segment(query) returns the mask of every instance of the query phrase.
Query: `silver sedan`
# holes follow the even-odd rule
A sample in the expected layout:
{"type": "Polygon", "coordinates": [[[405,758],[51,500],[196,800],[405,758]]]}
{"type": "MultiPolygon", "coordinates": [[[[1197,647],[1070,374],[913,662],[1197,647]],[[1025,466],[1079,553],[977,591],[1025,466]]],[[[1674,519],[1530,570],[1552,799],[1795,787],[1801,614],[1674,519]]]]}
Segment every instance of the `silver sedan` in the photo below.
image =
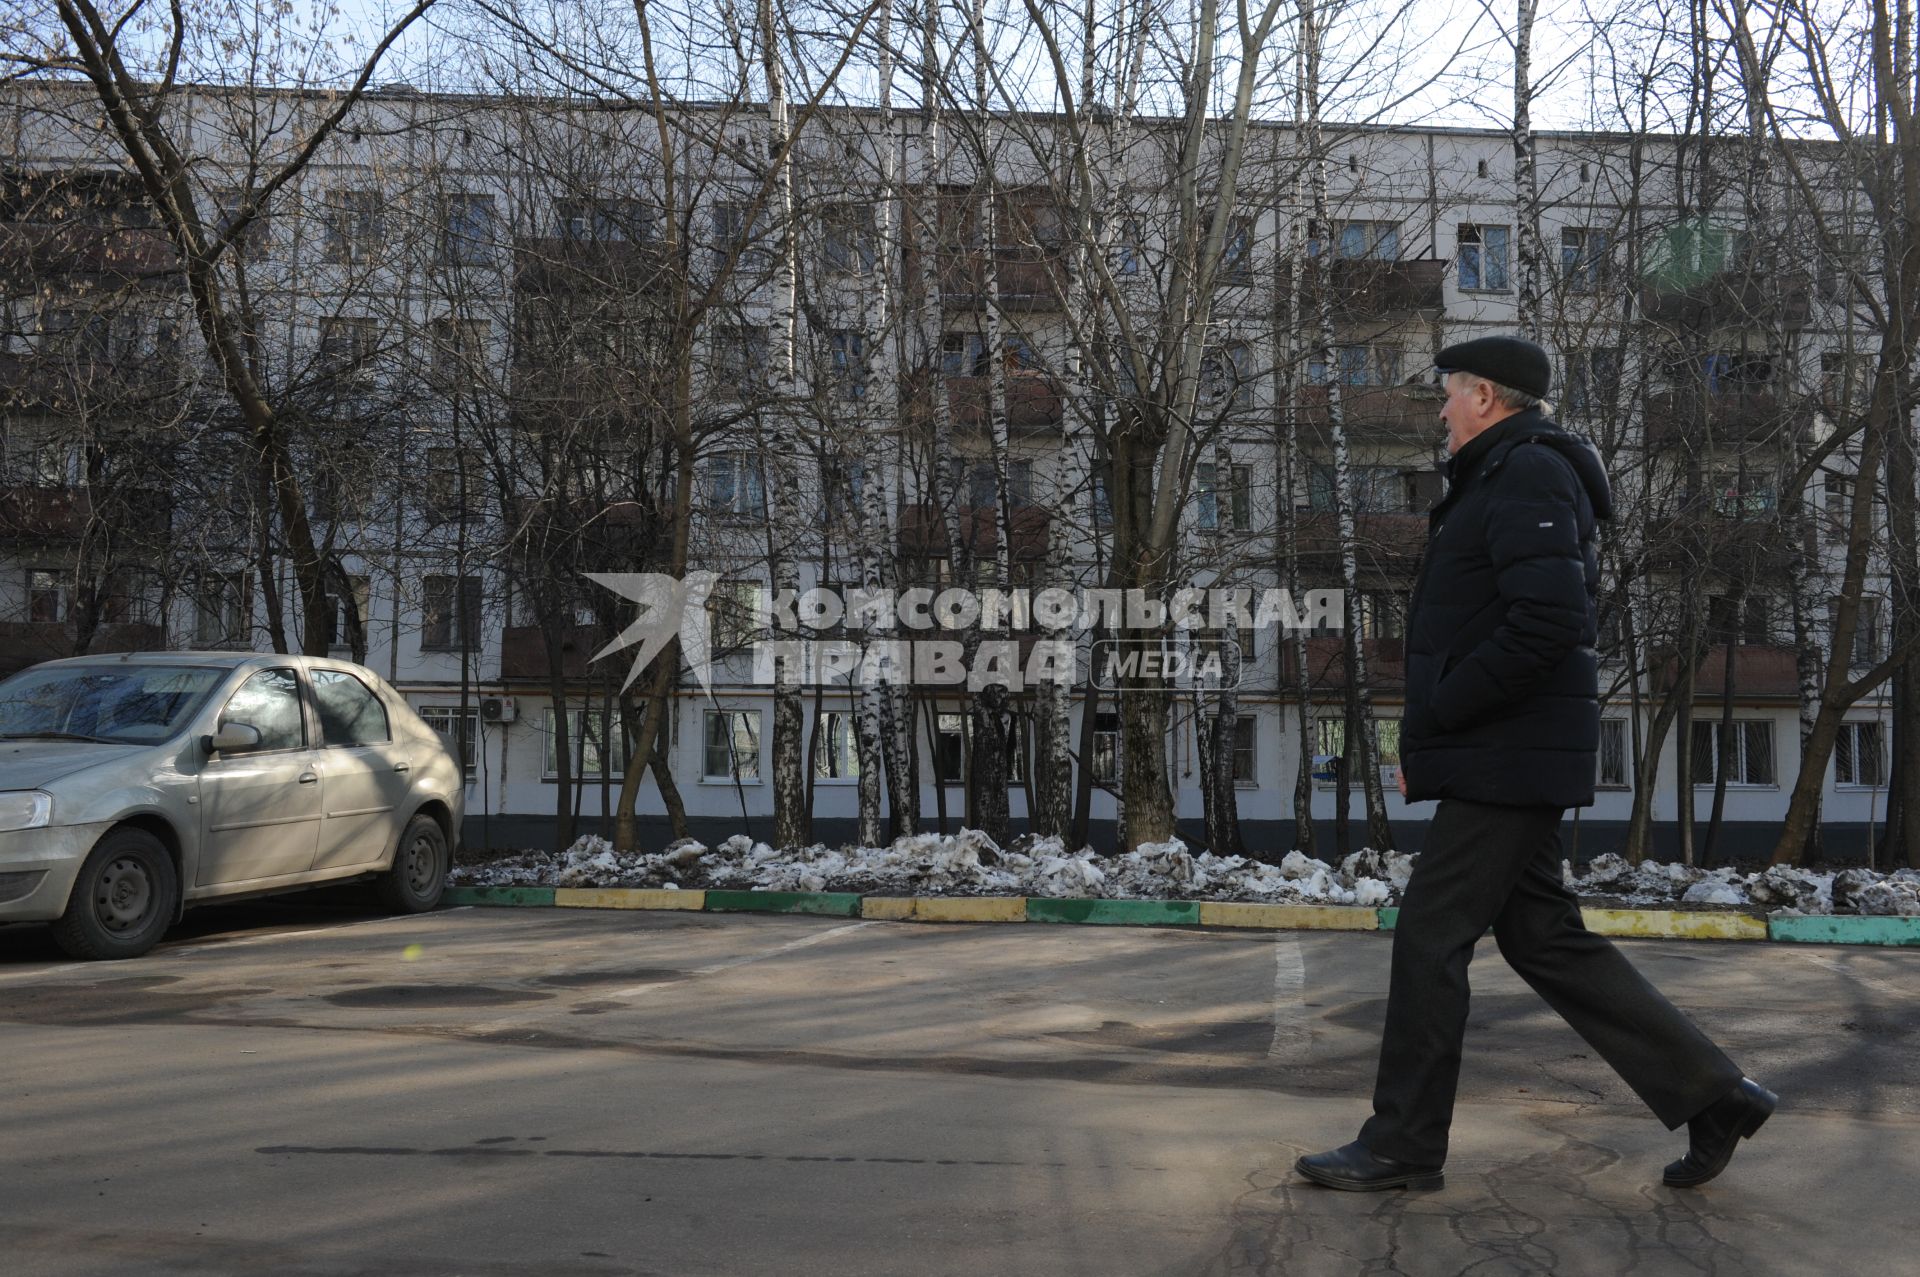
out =
{"type": "Polygon", "coordinates": [[[168,651],[44,662],[0,681],[0,921],[51,921],[56,941],[76,958],[128,958],[150,950],[188,905],[370,878],[386,906],[403,913],[429,910],[439,902],[465,810],[462,772],[440,737],[380,677],[357,665],[318,657],[168,651]]]}

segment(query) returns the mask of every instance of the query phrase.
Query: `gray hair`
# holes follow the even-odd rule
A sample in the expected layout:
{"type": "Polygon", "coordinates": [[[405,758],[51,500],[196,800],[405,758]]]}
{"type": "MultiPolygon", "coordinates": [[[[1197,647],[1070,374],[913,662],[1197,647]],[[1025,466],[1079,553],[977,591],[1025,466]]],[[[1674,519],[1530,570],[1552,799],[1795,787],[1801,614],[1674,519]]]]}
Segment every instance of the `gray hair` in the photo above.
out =
{"type": "Polygon", "coordinates": [[[1544,402],[1542,398],[1512,387],[1507,386],[1475,373],[1463,370],[1456,370],[1452,375],[1468,377],[1477,382],[1484,382],[1492,388],[1496,402],[1505,407],[1517,410],[1526,410],[1541,407],[1544,402]]]}

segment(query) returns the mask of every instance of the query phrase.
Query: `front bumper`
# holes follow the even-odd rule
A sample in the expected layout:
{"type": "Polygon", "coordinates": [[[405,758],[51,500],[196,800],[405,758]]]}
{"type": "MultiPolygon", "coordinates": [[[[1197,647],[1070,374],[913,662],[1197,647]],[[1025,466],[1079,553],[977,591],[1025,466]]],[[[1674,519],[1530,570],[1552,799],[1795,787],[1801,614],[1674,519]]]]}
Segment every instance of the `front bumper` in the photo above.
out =
{"type": "Polygon", "coordinates": [[[112,821],[0,832],[0,922],[57,920],[65,910],[75,880],[89,852],[112,821]]]}

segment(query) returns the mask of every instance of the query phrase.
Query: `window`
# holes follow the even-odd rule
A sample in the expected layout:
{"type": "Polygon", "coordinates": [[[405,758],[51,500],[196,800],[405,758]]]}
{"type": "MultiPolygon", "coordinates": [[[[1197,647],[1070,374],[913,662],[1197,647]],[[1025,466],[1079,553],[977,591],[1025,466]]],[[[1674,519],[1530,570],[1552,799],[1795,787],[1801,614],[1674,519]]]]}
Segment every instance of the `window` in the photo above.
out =
{"type": "Polygon", "coordinates": [[[1331,347],[1331,365],[1324,350],[1316,350],[1309,355],[1308,382],[1313,385],[1325,385],[1336,378],[1342,386],[1356,387],[1396,385],[1400,381],[1401,349],[1398,345],[1376,344],[1351,344],[1331,347]]]}
{"type": "MultiPolygon", "coordinates": [[[[1349,466],[1354,508],[1357,512],[1403,512],[1407,494],[1403,472],[1396,466],[1357,466],[1349,466]]],[[[1317,463],[1310,466],[1307,477],[1310,511],[1320,513],[1332,512],[1335,508],[1335,469],[1331,464],[1317,463]]]]}
{"type": "MultiPolygon", "coordinates": [[[[1254,787],[1258,785],[1255,750],[1256,732],[1256,718],[1250,715],[1240,715],[1235,720],[1233,774],[1236,785],[1254,787]]],[[[1210,715],[1201,720],[1209,751],[1218,719],[1218,715],[1210,715]]]]}
{"type": "Polygon", "coordinates": [[[476,576],[427,575],[424,579],[424,596],[422,642],[422,650],[470,650],[477,645],[481,612],[481,578],[476,576]]]}
{"type": "Polygon", "coordinates": [[[195,588],[195,641],[198,646],[219,648],[246,644],[248,637],[247,576],[244,572],[202,577],[195,588]]]}
{"type": "MultiPolygon", "coordinates": [[[[972,463],[963,473],[968,506],[975,509],[990,509],[998,507],[998,486],[992,461],[980,461],[972,463]]],[[[1005,463],[1005,475],[1009,508],[1019,509],[1031,504],[1031,486],[1032,464],[1031,460],[1010,460],[1005,463]]],[[[968,464],[961,460],[959,466],[968,464]]]]}
{"type": "Polygon", "coordinates": [[[768,332],[764,327],[750,325],[720,325],[713,330],[713,379],[716,389],[739,397],[747,397],[765,386],[769,362],[768,332]]]}
{"type": "Polygon", "coordinates": [[[1361,638],[1382,639],[1403,639],[1406,635],[1406,615],[1410,600],[1394,591],[1371,590],[1362,592],[1359,598],[1359,630],[1361,638]]]}
{"type": "Polygon", "coordinates": [[[938,712],[935,719],[935,741],[934,758],[936,782],[945,785],[955,785],[964,782],[965,744],[968,733],[968,715],[960,712],[938,712]]]}
{"type": "Polygon", "coordinates": [[[350,647],[349,605],[353,609],[352,616],[357,618],[363,634],[367,626],[370,612],[370,579],[365,575],[354,574],[348,576],[350,594],[346,596],[331,594],[327,595],[328,617],[328,647],[344,649],[350,647]]]}
{"type": "Polygon", "coordinates": [[[1230,282],[1245,282],[1252,279],[1255,224],[1251,216],[1242,215],[1230,217],[1222,242],[1220,257],[1220,274],[1223,279],[1230,282]]]}
{"type": "MultiPolygon", "coordinates": [[[[1249,531],[1251,527],[1251,466],[1234,465],[1230,467],[1227,501],[1227,528],[1233,531],[1249,531]]],[[[1201,529],[1211,531],[1221,529],[1218,466],[1214,463],[1201,463],[1196,468],[1197,504],[1197,522],[1201,529]]]]}
{"type": "Polygon", "coordinates": [[[1092,756],[1092,777],[1096,782],[1110,784],[1117,782],[1120,731],[1118,714],[1114,712],[1098,712],[1096,716],[1092,756]]]}
{"type": "Polygon", "coordinates": [[[1755,518],[1765,515],[1774,509],[1776,500],[1776,483],[1773,475],[1743,469],[1732,471],[1721,471],[1710,474],[1708,480],[1715,514],[1737,518],[1755,518]]]}
{"type": "Polygon", "coordinates": [[[1834,757],[1835,782],[1837,786],[1884,786],[1888,783],[1887,760],[1882,745],[1882,724],[1876,721],[1842,722],[1836,743],[1834,757]]]}
{"type": "MultiPolygon", "coordinates": [[[[1868,668],[1878,664],[1885,654],[1882,642],[1882,602],[1880,598],[1868,596],[1859,600],[1850,659],[1850,667],[1858,669],[1868,668]]],[[[1839,600],[1830,598],[1828,605],[1829,633],[1837,629],[1839,600]]]]}
{"type": "Polygon", "coordinates": [[[377,321],[371,318],[334,317],[321,320],[320,339],[320,370],[322,374],[353,385],[364,385],[369,379],[372,361],[377,351],[380,335],[377,321]]]}
{"type": "Polygon", "coordinates": [[[1114,273],[1123,276],[1133,276],[1138,274],[1141,268],[1143,235],[1138,221],[1128,220],[1122,223],[1120,241],[1116,247],[1114,273]]]}
{"type": "Polygon", "coordinates": [[[1626,723],[1624,719],[1601,719],[1597,765],[1596,787],[1624,789],[1629,787],[1627,774],[1626,723]]]}
{"type": "Polygon", "coordinates": [[[1204,402],[1227,404],[1235,408],[1251,407],[1253,386],[1253,354],[1251,346],[1245,342],[1235,341],[1207,351],[1203,356],[1200,371],[1200,396],[1204,402]]]}
{"type": "Polygon", "coordinates": [[[1825,514],[1829,543],[1837,545],[1846,545],[1850,535],[1852,500],[1855,484],[1854,477],[1828,474],[1824,477],[1825,503],[1825,514]]]}
{"type": "Polygon", "coordinates": [[[864,463],[858,459],[829,457],[822,458],[821,484],[826,496],[821,508],[822,522],[854,523],[861,517],[864,488],[864,463]]]}
{"type": "Polygon", "coordinates": [[[604,711],[598,707],[571,707],[558,719],[553,708],[549,705],[544,712],[544,736],[543,777],[552,779],[558,776],[558,750],[564,740],[570,765],[570,776],[575,781],[618,777],[624,773],[627,761],[624,734],[617,709],[604,711]]]}
{"type": "Polygon", "coordinates": [[[1875,270],[1871,236],[1841,232],[1834,235],[1831,249],[1823,245],[1816,259],[1815,287],[1822,300],[1843,301],[1850,299],[1853,290],[1852,271],[1857,270],[1870,279],[1875,270]]]}
{"type": "Polygon", "coordinates": [[[1711,644],[1737,644],[1764,645],[1772,642],[1770,609],[1772,600],[1766,596],[1756,594],[1742,597],[1715,595],[1708,598],[1707,641],[1711,644]]]}
{"type": "Polygon", "coordinates": [[[707,604],[713,649],[716,656],[738,650],[759,638],[762,619],[762,585],[756,581],[735,579],[716,582],[708,597],[707,604]]]}
{"type": "MultiPolygon", "coordinates": [[[[1400,719],[1376,718],[1373,723],[1378,756],[1377,762],[1383,773],[1399,766],[1400,719]]],[[[1322,718],[1317,720],[1317,753],[1342,758],[1347,755],[1345,730],[1346,724],[1344,718],[1322,718]]],[[[1321,787],[1331,787],[1338,782],[1331,780],[1323,780],[1318,782],[1321,787]]],[[[1349,774],[1349,782],[1357,785],[1363,782],[1357,775],[1349,774]]]]}
{"type": "Polygon", "coordinates": [[[384,239],[383,201],[378,190],[335,190],[329,195],[324,240],[325,261],[332,264],[365,264],[379,251],[384,239]]]}
{"type": "Polygon", "coordinates": [[[1569,227],[1561,231],[1561,269],[1569,290],[1576,293],[1594,293],[1610,281],[1610,234],[1602,229],[1569,227]]]}
{"type": "Polygon", "coordinates": [[[102,619],[111,624],[129,624],[158,626],[164,624],[165,583],[158,573],[140,569],[122,569],[112,574],[102,605],[102,619]]]}
{"type": "Polygon", "coordinates": [[[983,377],[989,375],[990,369],[984,336],[972,333],[947,333],[942,336],[941,359],[942,375],[948,377],[983,377]]]}
{"type": "Polygon", "coordinates": [[[1109,490],[1105,476],[1096,474],[1091,477],[1090,490],[1091,515],[1094,526],[1098,528],[1111,528],[1113,524],[1113,512],[1109,490]]]}
{"type": "Polygon", "coordinates": [[[706,710],[703,757],[703,778],[710,781],[758,783],[760,778],[760,711],[706,710]]]}
{"type": "Polygon", "coordinates": [[[652,240],[656,232],[653,207],[641,199],[594,197],[555,200],[556,233],[560,238],[571,241],[618,242],[644,243],[652,240]]]}
{"type": "Polygon", "coordinates": [[[434,380],[445,387],[476,382],[490,341],[490,322],[485,320],[442,318],[434,322],[431,367],[434,380]]]}
{"type": "Polygon", "coordinates": [[[47,489],[67,486],[69,482],[70,446],[63,440],[42,437],[36,438],[13,434],[8,441],[8,479],[32,488],[47,489]]]}
{"type": "Polygon", "coordinates": [[[478,709],[469,709],[463,719],[457,706],[421,706],[418,712],[423,721],[439,734],[449,750],[462,760],[464,773],[468,776],[475,775],[477,768],[476,750],[480,737],[478,709]]]}
{"type": "Polygon", "coordinates": [[[495,238],[495,201],[492,195],[459,193],[448,196],[445,208],[440,253],[442,265],[459,266],[485,265],[492,260],[495,238]]]}
{"type": "MultiPolygon", "coordinates": [[[[269,228],[264,210],[257,210],[234,242],[233,250],[241,260],[252,264],[267,259],[269,247],[269,228]]],[[[247,197],[247,192],[235,189],[227,189],[215,193],[215,221],[212,229],[215,236],[224,236],[237,217],[247,197]]]]}
{"type": "Polygon", "coordinates": [[[757,456],[744,452],[727,452],[709,458],[706,468],[706,492],[708,509],[713,515],[735,517],[760,515],[764,508],[764,491],[757,456]]]}
{"type": "Polygon", "coordinates": [[[1718,769],[1723,767],[1728,785],[1772,786],[1775,782],[1771,720],[1736,720],[1726,732],[1718,722],[1695,721],[1692,725],[1691,747],[1695,788],[1714,786],[1718,769]]]}
{"type": "Polygon", "coordinates": [[[737,268],[743,271],[762,269],[769,263],[764,243],[767,232],[765,210],[756,217],[750,227],[747,220],[747,204],[723,200],[710,208],[711,246],[711,260],[716,269],[723,267],[730,259],[734,260],[737,268]]]}
{"type": "Polygon", "coordinates": [[[817,780],[832,781],[857,779],[860,774],[856,720],[852,713],[845,711],[824,711],[818,716],[817,733],[813,748],[814,775],[817,780]]]}
{"type": "Polygon", "coordinates": [[[311,673],[315,703],[322,730],[322,744],[329,746],[361,746],[383,743],[391,739],[386,711],[373,691],[357,677],[345,671],[314,669],[311,673]]]}
{"type": "Polygon", "coordinates": [[[260,751],[303,747],[307,740],[296,674],[290,667],[261,670],[249,678],[229,699],[218,720],[219,727],[234,723],[252,726],[261,734],[260,751]]]}
{"type": "Polygon", "coordinates": [[[427,512],[438,518],[453,518],[471,514],[480,507],[483,488],[483,470],[481,456],[472,449],[447,446],[434,446],[426,449],[426,472],[424,476],[424,494],[427,512]]]}
{"type": "Polygon", "coordinates": [[[1773,370],[1770,360],[1763,355],[1745,351],[1724,351],[1708,354],[1702,358],[1700,368],[1709,394],[1749,394],[1766,390],[1772,384],[1773,370]]]}
{"type": "Polygon", "coordinates": [[[1507,225],[1461,224],[1458,228],[1458,276],[1460,289],[1470,291],[1505,291],[1509,288],[1508,263],[1510,229],[1507,225]]]}
{"type": "Polygon", "coordinates": [[[1619,378],[1619,362],[1616,350],[1605,348],[1572,349],[1566,352],[1565,396],[1563,405],[1570,414],[1597,415],[1609,410],[1617,393],[1619,378]]]}
{"type": "Polygon", "coordinates": [[[824,266],[829,272],[846,275],[868,274],[874,270],[878,259],[877,238],[872,204],[831,204],[822,211],[822,233],[824,266]]]}
{"type": "Polygon", "coordinates": [[[26,572],[27,618],[28,622],[45,624],[62,622],[66,619],[70,579],[66,571],[53,569],[31,569],[26,572]]]}
{"type": "Polygon", "coordinates": [[[857,330],[835,330],[830,335],[831,374],[840,397],[857,400],[865,396],[868,371],[867,364],[867,346],[864,333],[857,330]]]}
{"type": "MultiPolygon", "coordinates": [[[[1346,260],[1399,260],[1399,223],[1380,221],[1344,221],[1335,223],[1334,249],[1338,258],[1346,260]]],[[[1325,232],[1320,223],[1309,223],[1307,248],[1309,255],[1318,256],[1325,250],[1325,232]]]]}

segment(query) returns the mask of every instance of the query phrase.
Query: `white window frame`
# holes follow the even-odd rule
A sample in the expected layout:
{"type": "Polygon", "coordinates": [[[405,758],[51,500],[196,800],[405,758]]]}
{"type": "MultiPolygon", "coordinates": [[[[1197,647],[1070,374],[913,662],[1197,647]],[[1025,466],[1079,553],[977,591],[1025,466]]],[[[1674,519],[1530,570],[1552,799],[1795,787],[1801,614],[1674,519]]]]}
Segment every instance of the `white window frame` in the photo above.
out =
{"type": "MultiPolygon", "coordinates": [[[[1774,740],[1774,721],[1770,718],[1735,718],[1732,724],[1734,738],[1738,748],[1740,763],[1739,772],[1741,779],[1729,778],[1725,786],[1729,791],[1740,790],[1766,791],[1779,789],[1780,761],[1774,740]],[[1749,770],[1748,747],[1750,725],[1760,725],[1765,728],[1774,780],[1755,782],[1744,779],[1749,770]]],[[[1721,767],[1719,755],[1718,717],[1709,720],[1696,718],[1692,725],[1693,731],[1707,730],[1714,754],[1714,766],[1704,777],[1698,774],[1693,776],[1693,786],[1696,790],[1713,788],[1721,767]]],[[[1693,744],[1690,738],[1686,745],[1690,750],[1693,744]]]]}
{"type": "Polygon", "coordinates": [[[1832,763],[1835,789],[1850,792],[1880,790],[1888,787],[1890,774],[1887,744],[1889,733],[1881,719],[1844,720],[1840,725],[1840,738],[1836,739],[1832,763]],[[1878,740],[1875,750],[1879,765],[1877,779],[1863,781],[1858,779],[1861,735],[1865,728],[1873,728],[1878,740]],[[1842,742],[1850,742],[1848,756],[1852,761],[1853,779],[1841,779],[1842,742]]]}
{"type": "Polygon", "coordinates": [[[741,770],[736,782],[742,786],[764,784],[760,753],[765,743],[761,709],[724,708],[703,710],[701,745],[702,755],[701,784],[730,786],[736,783],[734,768],[741,770]],[[726,773],[717,775],[710,771],[708,749],[725,747],[731,745],[730,769],[726,773]],[[721,743],[713,741],[714,721],[724,715],[729,723],[729,740],[721,743]],[[743,743],[751,749],[752,775],[746,774],[742,764],[749,760],[739,736],[739,725],[748,723],[749,740],[743,743]]]}

